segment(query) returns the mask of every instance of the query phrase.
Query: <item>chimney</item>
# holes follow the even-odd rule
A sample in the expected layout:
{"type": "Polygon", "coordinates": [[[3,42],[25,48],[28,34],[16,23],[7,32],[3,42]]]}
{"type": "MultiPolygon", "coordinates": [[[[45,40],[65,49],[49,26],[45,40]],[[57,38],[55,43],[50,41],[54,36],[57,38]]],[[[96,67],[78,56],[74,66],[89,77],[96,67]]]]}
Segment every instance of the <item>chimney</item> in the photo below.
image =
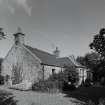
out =
{"type": "Polygon", "coordinates": [[[57,46],[56,49],[53,53],[54,54],[56,58],[58,58],[60,54],[60,52],[57,46]]]}
{"type": "Polygon", "coordinates": [[[25,34],[23,34],[21,28],[19,27],[18,26],[17,33],[14,34],[14,41],[16,45],[20,44],[24,44],[24,38],[25,34]]]}

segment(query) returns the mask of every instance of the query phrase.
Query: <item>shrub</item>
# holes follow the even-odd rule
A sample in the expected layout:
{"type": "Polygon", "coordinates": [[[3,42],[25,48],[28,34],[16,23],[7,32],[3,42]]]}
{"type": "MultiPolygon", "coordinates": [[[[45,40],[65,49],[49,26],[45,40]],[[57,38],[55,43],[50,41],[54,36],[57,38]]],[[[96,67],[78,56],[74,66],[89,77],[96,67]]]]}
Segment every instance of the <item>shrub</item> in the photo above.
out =
{"type": "Polygon", "coordinates": [[[88,105],[105,105],[105,98],[101,98],[99,99],[97,104],[93,101],[91,100],[87,100],[89,101],[85,104],[88,105]]]}
{"type": "Polygon", "coordinates": [[[99,100],[99,104],[97,105],[105,105],[105,99],[104,98],[100,98],[99,100]]]}
{"type": "Polygon", "coordinates": [[[92,84],[91,80],[90,79],[86,79],[84,84],[83,85],[87,87],[91,86],[92,84]]]}
{"type": "Polygon", "coordinates": [[[73,84],[69,84],[66,82],[64,82],[63,87],[63,91],[66,91],[71,90],[71,91],[76,89],[76,86],[73,84]]]}
{"type": "Polygon", "coordinates": [[[95,103],[91,100],[90,99],[87,103],[87,105],[95,105],[95,103]]]}
{"type": "Polygon", "coordinates": [[[77,71],[76,67],[72,66],[70,67],[66,67],[66,68],[63,73],[64,79],[64,81],[71,82],[71,84],[72,84],[76,83],[79,79],[79,75],[77,71]]]}
{"type": "Polygon", "coordinates": [[[100,80],[100,85],[105,85],[105,77],[102,77],[100,80]]]}
{"type": "Polygon", "coordinates": [[[58,92],[58,82],[56,81],[51,81],[45,80],[47,81],[40,81],[36,83],[33,84],[32,89],[32,90],[36,91],[47,92],[58,92]]]}
{"type": "Polygon", "coordinates": [[[73,67],[64,67],[67,68],[63,71],[56,74],[52,75],[48,78],[48,80],[52,80],[57,82],[58,84],[58,89],[62,90],[63,89],[67,87],[70,87],[70,88],[73,87],[75,88],[75,83],[77,83],[79,79],[79,76],[77,71],[76,68],[72,66],[73,67]],[[69,84],[70,83],[72,84],[69,84]],[[68,85],[69,86],[67,86],[67,85],[68,85]]]}
{"type": "Polygon", "coordinates": [[[65,83],[69,85],[68,86],[70,90],[71,89],[75,89],[75,87],[74,83],[77,82],[78,78],[78,73],[76,72],[76,68],[74,67],[64,67],[67,68],[63,71],[56,74],[57,73],[55,73],[51,75],[50,76],[47,80],[36,82],[38,83],[34,83],[33,87],[32,85],[32,90],[43,91],[58,91],[56,92],[61,91],[66,87],[65,84],[65,83]],[[71,85],[68,84],[69,82],[71,82],[71,85]]]}

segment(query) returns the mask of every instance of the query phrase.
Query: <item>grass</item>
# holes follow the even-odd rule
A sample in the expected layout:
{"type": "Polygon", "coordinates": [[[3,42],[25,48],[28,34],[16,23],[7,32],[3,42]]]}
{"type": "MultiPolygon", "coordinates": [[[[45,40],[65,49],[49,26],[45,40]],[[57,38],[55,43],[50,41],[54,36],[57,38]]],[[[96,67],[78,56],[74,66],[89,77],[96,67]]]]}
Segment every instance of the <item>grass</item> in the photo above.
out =
{"type": "Polygon", "coordinates": [[[66,95],[65,97],[72,97],[77,99],[81,101],[88,102],[90,100],[91,100],[95,103],[97,104],[100,98],[105,98],[105,87],[79,87],[78,89],[71,91],[67,91],[63,92],[67,94],[66,95]]]}

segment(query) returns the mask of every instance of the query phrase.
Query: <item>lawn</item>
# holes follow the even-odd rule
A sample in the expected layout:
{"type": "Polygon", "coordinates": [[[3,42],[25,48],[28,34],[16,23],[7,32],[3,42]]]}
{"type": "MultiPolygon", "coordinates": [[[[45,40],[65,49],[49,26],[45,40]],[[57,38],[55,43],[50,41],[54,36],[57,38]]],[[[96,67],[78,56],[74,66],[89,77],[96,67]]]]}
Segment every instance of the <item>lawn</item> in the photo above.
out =
{"type": "Polygon", "coordinates": [[[78,99],[78,100],[86,102],[90,99],[96,103],[97,104],[99,99],[101,98],[105,98],[105,87],[81,87],[75,90],[69,91],[71,90],[63,92],[66,94],[65,97],[72,97],[78,99]]]}

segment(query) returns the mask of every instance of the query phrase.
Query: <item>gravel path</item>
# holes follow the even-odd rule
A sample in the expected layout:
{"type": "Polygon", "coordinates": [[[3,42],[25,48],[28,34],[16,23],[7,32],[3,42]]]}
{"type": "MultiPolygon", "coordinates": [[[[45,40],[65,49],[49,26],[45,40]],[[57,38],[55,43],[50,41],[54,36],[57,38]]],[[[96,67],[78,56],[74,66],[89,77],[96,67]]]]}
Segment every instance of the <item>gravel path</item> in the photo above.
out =
{"type": "Polygon", "coordinates": [[[10,89],[8,89],[4,87],[0,87],[0,90],[5,90],[10,92],[14,94],[12,95],[14,95],[16,100],[18,100],[18,105],[76,105],[76,103],[72,103],[74,102],[72,101],[76,99],[64,97],[66,95],[59,93],[54,94],[44,93],[29,91],[22,91],[10,89]]]}

